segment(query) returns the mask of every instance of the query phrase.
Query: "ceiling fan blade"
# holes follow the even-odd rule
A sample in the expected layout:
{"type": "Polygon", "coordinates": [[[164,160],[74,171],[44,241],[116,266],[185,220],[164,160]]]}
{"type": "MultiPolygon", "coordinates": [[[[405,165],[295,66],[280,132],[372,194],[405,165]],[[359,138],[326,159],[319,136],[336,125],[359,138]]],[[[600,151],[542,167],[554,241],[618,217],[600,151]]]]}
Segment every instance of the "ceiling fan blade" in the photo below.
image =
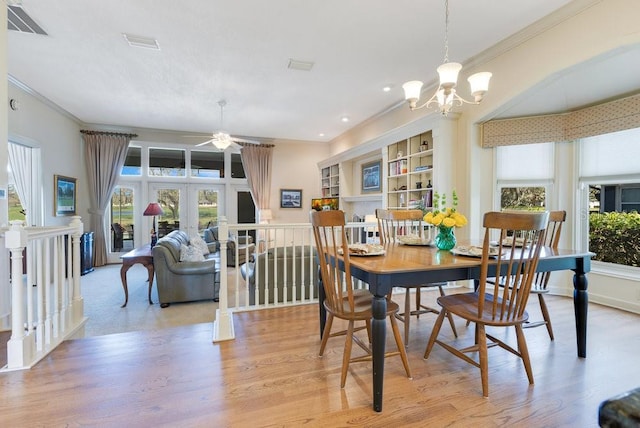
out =
{"type": "Polygon", "coordinates": [[[205,145],[211,143],[212,143],[215,141],[212,139],[205,141],[196,145],[196,147],[204,146],[205,145]]]}

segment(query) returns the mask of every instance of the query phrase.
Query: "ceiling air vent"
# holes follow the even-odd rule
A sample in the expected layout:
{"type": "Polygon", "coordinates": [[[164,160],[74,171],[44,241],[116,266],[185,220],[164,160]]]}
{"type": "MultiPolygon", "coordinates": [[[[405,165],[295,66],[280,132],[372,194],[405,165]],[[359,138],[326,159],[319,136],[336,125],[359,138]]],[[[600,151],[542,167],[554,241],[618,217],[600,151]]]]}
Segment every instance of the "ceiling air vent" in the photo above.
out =
{"type": "Polygon", "coordinates": [[[8,30],[11,30],[26,33],[33,33],[43,35],[48,35],[25,11],[21,6],[8,5],[7,18],[8,16],[8,30]]]}
{"type": "Polygon", "coordinates": [[[314,62],[298,60],[294,59],[289,59],[288,68],[291,69],[299,70],[304,71],[309,71],[313,68],[314,64],[314,62]]]}

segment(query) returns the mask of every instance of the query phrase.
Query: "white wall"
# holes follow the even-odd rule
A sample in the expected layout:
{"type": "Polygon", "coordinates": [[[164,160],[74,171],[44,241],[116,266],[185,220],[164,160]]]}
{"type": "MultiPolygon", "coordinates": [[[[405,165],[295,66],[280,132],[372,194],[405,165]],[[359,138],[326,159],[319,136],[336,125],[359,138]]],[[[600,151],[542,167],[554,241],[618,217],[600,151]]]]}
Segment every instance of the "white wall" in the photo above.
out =
{"type": "MultiPolygon", "coordinates": [[[[0,100],[6,100],[7,102],[0,103],[0,134],[2,137],[0,140],[0,166],[1,166],[8,165],[8,147],[6,143],[8,134],[8,124],[7,117],[8,103],[8,96],[7,81],[3,80],[0,84],[0,100]]],[[[0,32],[0,76],[7,76],[7,31],[6,26],[0,32]]],[[[0,199],[0,225],[8,224],[8,200],[6,196],[5,199],[0,199]]],[[[5,197],[7,191],[8,181],[8,177],[6,168],[0,167],[0,188],[5,191],[5,197]]],[[[0,22],[6,22],[7,18],[7,8],[0,8],[0,22]]]]}
{"type": "MultiPolygon", "coordinates": [[[[467,215],[470,225],[460,230],[462,237],[480,237],[482,214],[495,208],[494,163],[493,149],[481,149],[478,123],[488,120],[504,111],[514,99],[539,85],[549,84],[549,77],[558,76],[572,67],[621,48],[640,44],[640,27],[637,18],[640,14],[640,3],[636,0],[609,0],[600,2],[577,2],[573,5],[587,5],[572,16],[568,16],[546,31],[532,31],[516,45],[510,48],[489,52],[472,66],[465,66],[459,79],[462,83],[469,74],[482,70],[493,72],[490,90],[480,106],[466,106],[457,110],[460,114],[457,124],[457,137],[450,143],[454,161],[450,168],[452,187],[456,189],[460,200],[459,209],[467,215]]],[[[378,119],[366,122],[331,142],[332,155],[401,129],[411,127],[417,120],[435,114],[424,110],[411,112],[405,104],[378,119]]],[[[609,304],[625,302],[625,309],[640,312],[640,278],[626,279],[592,273],[588,277],[591,301],[609,304]]],[[[568,227],[563,231],[564,241],[573,246],[576,220],[574,180],[569,177],[573,174],[572,168],[566,168],[563,176],[557,177],[558,193],[555,203],[568,212],[568,227]]],[[[562,280],[555,290],[558,294],[572,295],[573,291],[571,280],[562,280]]],[[[571,161],[573,148],[569,142],[559,151],[562,161],[571,161]]]]}
{"type": "MultiPolygon", "coordinates": [[[[89,219],[88,212],[89,207],[84,152],[80,130],[80,125],[70,117],[63,114],[31,95],[9,83],[8,92],[8,98],[19,100],[19,110],[8,110],[8,134],[10,139],[29,146],[41,148],[43,180],[43,189],[44,225],[66,225],[71,220],[67,217],[55,217],[53,209],[53,196],[54,174],[77,178],[77,213],[81,216],[87,231],[89,219]]],[[[4,151],[8,150],[5,144],[4,151]]]]}
{"type": "Polygon", "coordinates": [[[320,171],[317,164],[319,160],[326,158],[329,154],[329,146],[325,143],[301,142],[282,140],[274,142],[275,146],[273,154],[273,170],[271,188],[271,207],[273,214],[273,219],[270,223],[308,223],[311,206],[311,199],[321,197],[320,171]],[[302,189],[302,208],[280,208],[280,189],[302,189]]]}

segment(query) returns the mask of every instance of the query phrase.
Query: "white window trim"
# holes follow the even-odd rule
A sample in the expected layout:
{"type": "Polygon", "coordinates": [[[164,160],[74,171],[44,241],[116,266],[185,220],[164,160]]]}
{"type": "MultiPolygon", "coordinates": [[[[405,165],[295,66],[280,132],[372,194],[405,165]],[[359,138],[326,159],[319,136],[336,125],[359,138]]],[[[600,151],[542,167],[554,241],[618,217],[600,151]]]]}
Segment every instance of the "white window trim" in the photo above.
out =
{"type": "MultiPolygon", "coordinates": [[[[583,250],[588,250],[588,225],[589,217],[588,213],[589,195],[588,190],[590,185],[619,185],[640,183],[640,173],[637,174],[629,174],[598,176],[590,176],[578,177],[578,184],[576,201],[577,207],[576,212],[584,214],[578,216],[577,229],[575,232],[575,239],[574,246],[583,250]]],[[[629,280],[640,281],[640,267],[636,267],[604,262],[598,261],[592,261],[592,272],[607,276],[629,280]]],[[[579,140],[578,139],[576,150],[574,151],[577,168],[577,175],[579,175],[581,157],[579,140]]]]}

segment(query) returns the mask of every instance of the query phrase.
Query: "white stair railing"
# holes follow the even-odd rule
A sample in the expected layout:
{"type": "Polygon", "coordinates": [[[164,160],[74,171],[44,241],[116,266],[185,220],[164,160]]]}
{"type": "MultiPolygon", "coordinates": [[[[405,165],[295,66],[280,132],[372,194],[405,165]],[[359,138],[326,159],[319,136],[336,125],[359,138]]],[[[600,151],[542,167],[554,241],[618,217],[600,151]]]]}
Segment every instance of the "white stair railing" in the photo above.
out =
{"type": "MultiPolygon", "coordinates": [[[[281,224],[229,224],[223,216],[219,223],[219,237],[221,262],[219,303],[214,324],[213,342],[235,339],[233,327],[233,312],[246,311],[318,303],[317,265],[315,251],[315,244],[310,223],[281,224]],[[246,241],[249,236],[255,236],[253,250],[246,246],[235,245],[235,266],[227,266],[227,249],[230,235],[232,240],[240,237],[246,241]],[[233,278],[232,284],[228,283],[228,277],[233,278]],[[234,275],[229,276],[229,269],[233,270],[234,275]],[[253,280],[248,274],[253,271],[253,280]],[[246,264],[237,261],[246,260],[246,264]]],[[[347,231],[350,243],[379,242],[377,236],[377,223],[355,222],[347,224],[347,231]]],[[[367,288],[366,284],[356,280],[356,288],[367,288]]]]}
{"type": "Polygon", "coordinates": [[[83,232],[83,224],[78,216],[74,216],[68,226],[56,227],[24,227],[21,221],[12,221],[10,228],[1,230],[0,237],[4,242],[3,258],[9,253],[10,267],[0,278],[0,297],[11,295],[10,314],[11,337],[7,344],[7,365],[0,370],[13,370],[30,368],[43,358],[63,341],[76,335],[81,335],[86,321],[80,287],[80,239],[83,232]],[[26,274],[23,270],[23,256],[26,252],[26,274]],[[5,293],[8,287],[11,293],[5,293]]]}

